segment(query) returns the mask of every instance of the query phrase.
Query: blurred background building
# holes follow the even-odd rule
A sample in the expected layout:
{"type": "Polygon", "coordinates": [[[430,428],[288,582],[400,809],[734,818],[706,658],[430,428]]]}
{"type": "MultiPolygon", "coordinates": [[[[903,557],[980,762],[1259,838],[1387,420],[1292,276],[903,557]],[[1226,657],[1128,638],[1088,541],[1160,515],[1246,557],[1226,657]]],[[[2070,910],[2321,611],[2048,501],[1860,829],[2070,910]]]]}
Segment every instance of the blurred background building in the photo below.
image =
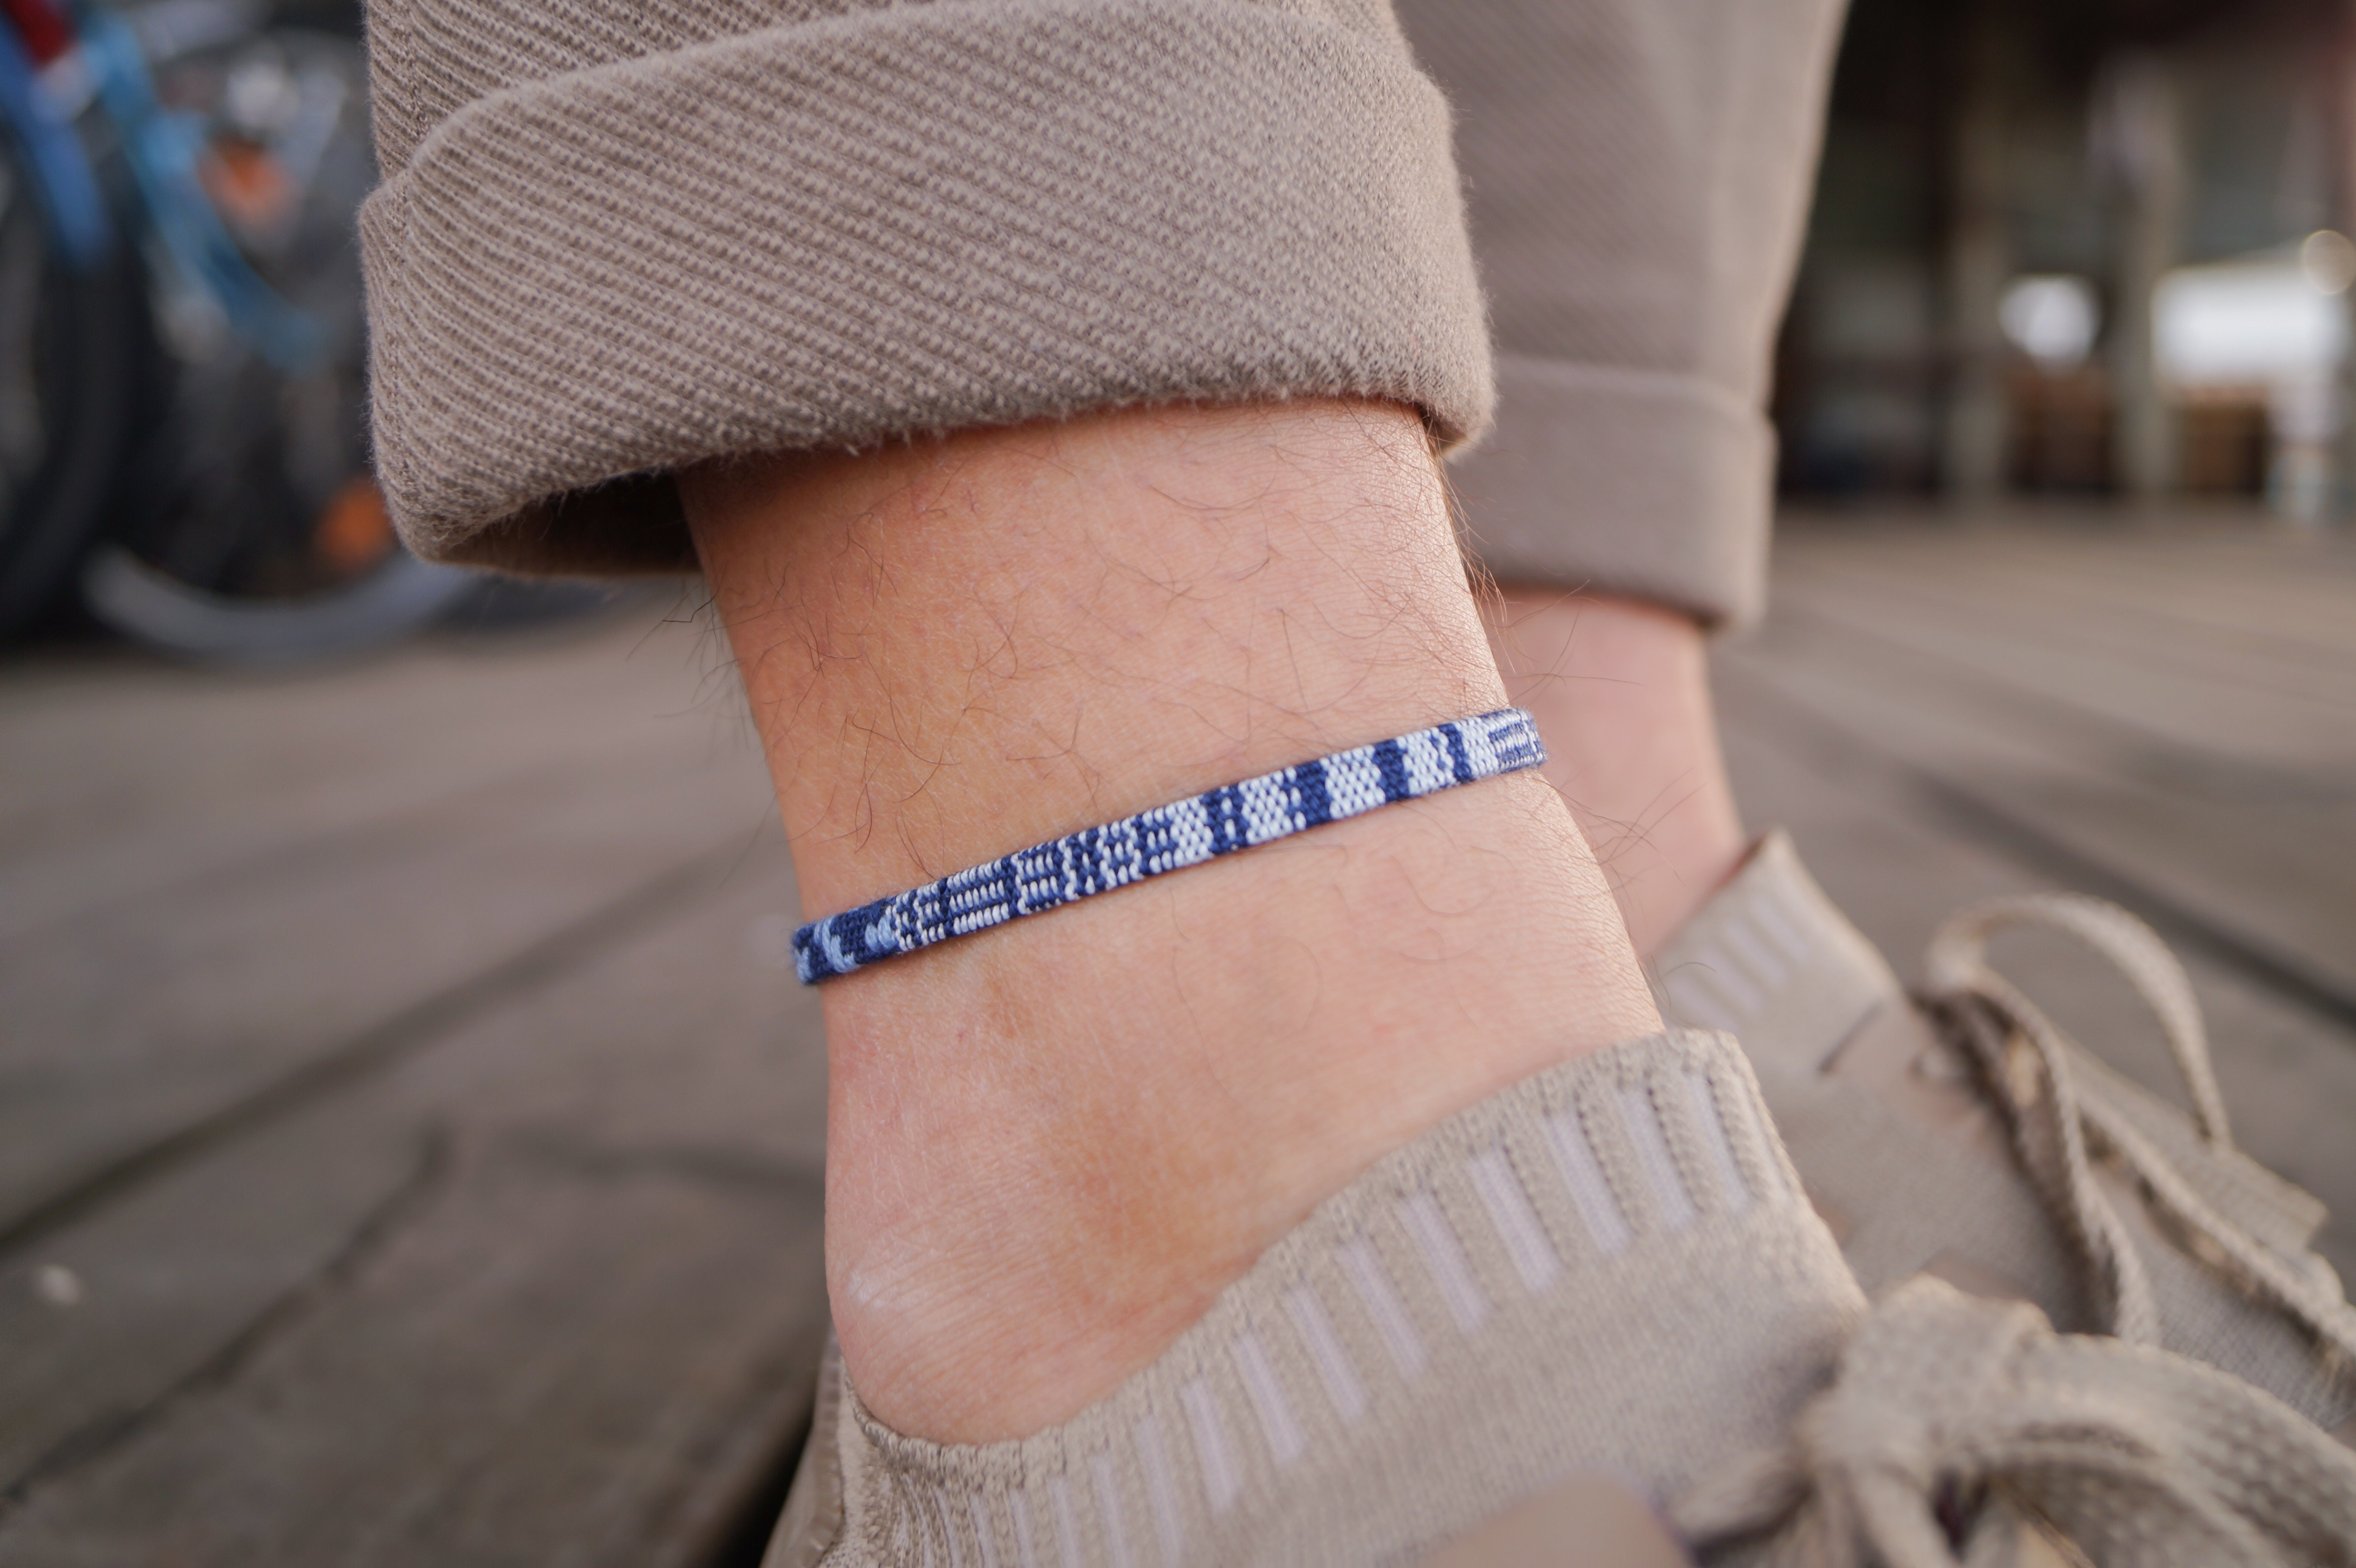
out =
{"type": "Polygon", "coordinates": [[[1786,492],[1834,498],[1931,492],[1980,501],[2012,496],[2260,497],[2279,517],[2318,524],[2349,508],[2348,308],[2356,263],[2351,202],[2356,14],[2340,0],[1856,0],[1837,71],[1813,226],[1781,348],[1775,401],[1786,492]]]}

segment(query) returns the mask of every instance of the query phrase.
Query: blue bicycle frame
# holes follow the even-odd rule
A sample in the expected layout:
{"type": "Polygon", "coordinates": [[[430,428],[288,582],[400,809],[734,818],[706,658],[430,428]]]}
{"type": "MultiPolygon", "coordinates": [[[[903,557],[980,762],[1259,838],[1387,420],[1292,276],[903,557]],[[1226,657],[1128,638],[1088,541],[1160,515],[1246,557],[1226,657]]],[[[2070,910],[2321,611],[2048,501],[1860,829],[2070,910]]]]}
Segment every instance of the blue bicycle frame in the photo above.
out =
{"type": "Polygon", "coordinates": [[[0,26],[0,110],[24,146],[42,204],[68,263],[78,272],[92,272],[103,264],[112,248],[112,228],[95,174],[70,121],[58,111],[14,25],[0,26]]]}
{"type": "MultiPolygon", "coordinates": [[[[174,268],[219,306],[230,326],[276,368],[292,373],[313,368],[326,355],[326,335],[309,315],[280,296],[255,272],[222,223],[198,176],[204,139],[195,117],[166,111],[157,100],[140,40],[125,22],[85,0],[70,0],[65,12],[99,106],[114,124],[150,227],[174,268]]],[[[0,108],[24,144],[65,258],[80,272],[102,266],[112,246],[112,229],[99,180],[81,143],[12,27],[0,27],[0,108]]]]}

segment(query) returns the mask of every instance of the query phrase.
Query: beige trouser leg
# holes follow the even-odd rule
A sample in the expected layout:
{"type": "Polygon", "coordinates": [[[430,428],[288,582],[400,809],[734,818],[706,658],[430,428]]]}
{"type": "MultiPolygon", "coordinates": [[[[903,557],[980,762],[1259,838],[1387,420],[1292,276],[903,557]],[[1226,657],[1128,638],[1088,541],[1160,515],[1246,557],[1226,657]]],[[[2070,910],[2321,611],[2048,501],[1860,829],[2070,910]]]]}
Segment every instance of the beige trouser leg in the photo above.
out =
{"type": "MultiPolygon", "coordinates": [[[[906,434],[1169,400],[1361,395],[1417,404],[1444,443],[1485,424],[1490,380],[1439,100],[1410,67],[1381,0],[1023,0],[904,9],[813,0],[792,21],[714,0],[648,10],[622,0],[369,0],[379,144],[388,178],[366,213],[380,468],[405,534],[423,552],[532,571],[676,569],[690,559],[666,471],[748,449],[869,447],[906,434]]],[[[1839,0],[1403,0],[1399,13],[1419,62],[1453,100],[1473,240],[1491,300],[1505,403],[1495,432],[1456,469],[1482,557],[1498,576],[1644,596],[1725,623],[1757,609],[1772,443],[1762,412],[1769,350],[1799,235],[1839,0]]]]}
{"type": "Polygon", "coordinates": [[[1763,413],[1772,342],[1802,235],[1842,0],[1398,0],[1398,9],[1419,63],[1452,100],[1476,259],[1490,297],[1502,396],[1494,431],[1452,468],[1476,549],[1496,577],[1655,599],[1717,624],[1740,623],[1761,608],[1774,439],[1763,413]]]}

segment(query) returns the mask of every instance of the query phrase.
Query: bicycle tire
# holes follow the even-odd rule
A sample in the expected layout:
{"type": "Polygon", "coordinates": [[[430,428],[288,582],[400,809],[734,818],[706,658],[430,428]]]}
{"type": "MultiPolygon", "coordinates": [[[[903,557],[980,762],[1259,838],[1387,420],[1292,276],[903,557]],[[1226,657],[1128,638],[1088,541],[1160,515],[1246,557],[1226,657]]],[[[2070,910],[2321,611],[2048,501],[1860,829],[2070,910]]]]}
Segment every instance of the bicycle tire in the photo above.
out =
{"type": "Polygon", "coordinates": [[[123,246],[94,271],[76,272],[63,258],[31,189],[30,176],[12,138],[0,137],[12,197],[0,213],[0,394],[16,401],[16,416],[30,421],[29,446],[0,463],[0,640],[20,637],[67,598],[77,568],[103,526],[141,432],[153,345],[137,263],[123,246]]]}
{"type": "Polygon", "coordinates": [[[439,616],[478,586],[477,574],[400,555],[359,583],[335,592],[281,603],[237,600],[205,592],[149,565],[119,545],[109,543],[91,553],[82,580],[85,601],[99,619],[159,650],[209,662],[238,664],[289,663],[358,653],[392,640],[439,616]]]}
{"type": "Polygon", "coordinates": [[[375,176],[365,116],[365,65],[356,41],[305,29],[267,27],[187,52],[155,67],[156,92],[207,130],[206,196],[273,311],[302,322],[316,347],[298,355],[213,294],[188,312],[188,265],[161,267],[154,282],[168,405],[135,457],[118,517],[84,568],[82,601],[98,622],[174,656],[231,663],[281,662],[351,654],[428,624],[472,589],[476,574],[424,564],[399,547],[367,471],[364,333],[352,214],[375,176]],[[230,83],[262,84],[246,97],[280,117],[319,114],[304,134],[241,118],[230,83]],[[281,133],[307,150],[302,174],[278,162],[281,133]]]}

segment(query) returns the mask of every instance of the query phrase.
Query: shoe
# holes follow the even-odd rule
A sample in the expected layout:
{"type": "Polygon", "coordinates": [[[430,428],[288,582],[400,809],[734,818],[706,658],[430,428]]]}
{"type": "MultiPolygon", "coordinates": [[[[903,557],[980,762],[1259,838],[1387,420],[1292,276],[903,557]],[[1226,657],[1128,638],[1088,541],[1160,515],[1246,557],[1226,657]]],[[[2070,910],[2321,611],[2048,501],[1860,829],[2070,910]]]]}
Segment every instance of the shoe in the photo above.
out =
{"type": "Polygon", "coordinates": [[[2260,1387],[2329,1429],[2356,1415],[2356,1317],[2331,1267],[2310,1249],[2324,1207],[2234,1147],[2189,981],[2159,940],[2125,911],[2094,899],[2055,894],[1991,901],[1956,915],[1932,944],[1923,995],[1910,998],[1881,957],[1810,879],[1785,834],[1774,832],[1655,958],[1656,991],[1672,1022],[1730,1031],[1740,1041],[1806,1189],[1869,1295],[1924,1272],[1978,1296],[2033,1301],[2054,1324],[2178,1351],[2260,1387]],[[2067,1037],[1985,962],[1986,941],[1997,929],[2029,923],[2067,930],[2116,962],[2161,1021],[2195,1108],[2189,1116],[2107,1067],[2067,1037]]]}
{"type": "MultiPolygon", "coordinates": [[[[1730,1558],[1803,1568],[1838,1568],[1875,1560],[1895,1568],[2045,1568],[2356,1563],[2356,1460],[2278,1402],[2203,1364],[2106,1338],[2057,1336],[2033,1306],[1984,1301],[1924,1275],[1891,1291],[1843,1347],[1831,1386],[1803,1407],[1785,1439],[1739,1456],[1658,1507],[1617,1477],[1585,1473],[1558,1484],[1422,1556],[1420,1568],[1685,1568],[1730,1558]]],[[[847,1438],[840,1353],[829,1341],[811,1435],[764,1568],[820,1568],[842,1537],[844,1475],[858,1476],[866,1445],[847,1438]]],[[[1018,1537],[1022,1568],[1041,1568],[1036,1542],[1018,1537]]],[[[896,1561],[940,1561],[908,1539],[896,1561]]],[[[895,1561],[843,1552],[837,1561],[895,1561]]],[[[971,1561],[949,1545],[948,1562],[971,1561]]]]}
{"type": "Polygon", "coordinates": [[[1015,1441],[952,1446],[898,1435],[866,1412],[830,1345],[814,1428],[766,1568],[1167,1568],[1421,1563],[1427,1568],[1542,1568],[1736,1561],[1836,1568],[2102,1563],[2108,1568],[2356,1563],[2356,1458],[2274,1398],[2199,1363],[2111,1338],[2057,1337],[2030,1306],[1973,1299],[1933,1279],[1912,1280],[1869,1308],[1775,1137],[1741,1052],[1725,1037],[1676,1031],[1578,1059],[1499,1093],[1382,1159],[1278,1243],[1160,1358],[1066,1423],[1015,1441]]]}
{"type": "Polygon", "coordinates": [[[1870,1562],[1890,1568],[2062,1568],[2356,1563],[2356,1457],[2272,1397],[2201,1363],[2110,1337],[2057,1335],[2033,1306],[1978,1299],[1925,1275],[1890,1291],[1844,1348],[1833,1385],[1800,1413],[1786,1441],[1720,1470],[1672,1502],[1669,1519],[1704,1563],[1728,1555],[1795,1568],[1849,1568],[1870,1562]]]}
{"type": "Polygon", "coordinates": [[[1867,1306],[1779,1149],[1741,1053],[1722,1037],[1687,1032],[1631,1042],[1580,1058],[1500,1092],[1386,1157],[1278,1242],[1158,1359],[1068,1422],[1019,1440],[969,1445],[929,1443],[889,1430],[863,1407],[838,1354],[829,1349],[814,1429],[766,1568],[1141,1568],[1412,1563],[1577,1478],[1621,1488],[1639,1515],[1786,1434],[1867,1306]]]}

